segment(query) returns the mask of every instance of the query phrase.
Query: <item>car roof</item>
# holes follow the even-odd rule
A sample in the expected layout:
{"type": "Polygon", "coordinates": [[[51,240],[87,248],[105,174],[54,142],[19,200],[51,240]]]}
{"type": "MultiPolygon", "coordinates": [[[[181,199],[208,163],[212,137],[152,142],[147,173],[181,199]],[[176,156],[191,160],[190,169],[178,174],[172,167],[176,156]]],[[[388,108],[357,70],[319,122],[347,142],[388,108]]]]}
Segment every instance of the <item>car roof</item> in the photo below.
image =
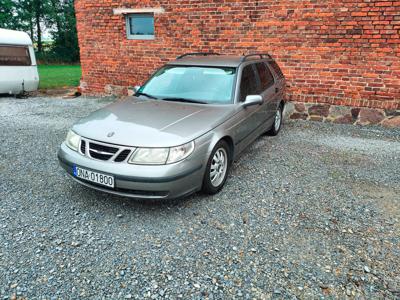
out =
{"type": "Polygon", "coordinates": [[[243,61],[243,56],[218,55],[209,55],[205,56],[186,56],[175,60],[168,63],[168,65],[180,65],[208,66],[213,67],[211,66],[217,67],[215,66],[222,67],[238,67],[243,61]]]}

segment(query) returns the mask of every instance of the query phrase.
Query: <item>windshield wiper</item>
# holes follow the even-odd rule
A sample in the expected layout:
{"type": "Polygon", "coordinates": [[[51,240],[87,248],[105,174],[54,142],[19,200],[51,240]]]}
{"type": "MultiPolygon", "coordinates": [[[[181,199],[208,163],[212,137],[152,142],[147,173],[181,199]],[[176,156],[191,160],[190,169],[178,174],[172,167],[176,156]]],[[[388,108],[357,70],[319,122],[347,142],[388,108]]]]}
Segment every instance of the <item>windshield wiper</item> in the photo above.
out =
{"type": "Polygon", "coordinates": [[[171,101],[183,102],[192,103],[203,104],[207,104],[207,102],[200,101],[184,98],[176,97],[173,97],[169,98],[164,98],[160,100],[171,101]]]}
{"type": "Polygon", "coordinates": [[[141,92],[137,92],[135,95],[135,96],[139,96],[142,95],[152,99],[158,99],[158,98],[149,94],[141,92]]]}

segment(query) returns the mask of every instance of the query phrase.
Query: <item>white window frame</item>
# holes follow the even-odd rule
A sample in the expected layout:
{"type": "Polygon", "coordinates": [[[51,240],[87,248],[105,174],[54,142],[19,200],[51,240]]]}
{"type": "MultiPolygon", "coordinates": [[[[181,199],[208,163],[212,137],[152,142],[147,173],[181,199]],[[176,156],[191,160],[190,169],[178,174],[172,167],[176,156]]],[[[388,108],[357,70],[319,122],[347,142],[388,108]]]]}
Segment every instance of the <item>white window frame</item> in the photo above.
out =
{"type": "Polygon", "coordinates": [[[159,14],[163,14],[165,12],[164,8],[160,7],[152,8],[129,8],[124,7],[120,8],[114,8],[113,10],[113,14],[116,15],[124,15],[125,17],[126,25],[126,29],[127,39],[136,40],[154,40],[156,35],[155,28],[155,16],[159,14]],[[154,28],[154,35],[134,35],[130,34],[130,17],[136,14],[148,14],[153,16],[154,28]]]}
{"type": "Polygon", "coordinates": [[[132,13],[130,14],[126,14],[126,28],[127,38],[131,40],[154,40],[155,38],[155,17],[153,13],[132,13]],[[136,16],[144,16],[142,15],[147,15],[152,17],[153,19],[153,28],[154,34],[152,35],[139,35],[131,34],[131,32],[130,19],[135,17],[136,16]]]}

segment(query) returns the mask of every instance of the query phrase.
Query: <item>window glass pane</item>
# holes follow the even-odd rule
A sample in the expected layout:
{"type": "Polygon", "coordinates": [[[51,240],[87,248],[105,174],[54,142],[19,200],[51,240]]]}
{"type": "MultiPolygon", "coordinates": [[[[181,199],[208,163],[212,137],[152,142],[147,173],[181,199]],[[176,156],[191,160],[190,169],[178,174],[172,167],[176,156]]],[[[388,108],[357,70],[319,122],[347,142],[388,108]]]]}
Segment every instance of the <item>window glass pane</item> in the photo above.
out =
{"type": "Polygon", "coordinates": [[[149,36],[154,35],[154,16],[149,14],[134,14],[136,15],[131,15],[129,18],[130,31],[130,35],[134,35],[139,36],[143,35],[149,36]]]}
{"type": "Polygon", "coordinates": [[[243,68],[241,81],[240,88],[240,102],[244,102],[247,96],[250,95],[256,95],[258,94],[257,87],[257,82],[255,73],[252,65],[249,65],[243,68]]]}
{"type": "Polygon", "coordinates": [[[280,68],[276,62],[274,61],[269,63],[270,65],[276,73],[280,78],[284,77],[284,76],[280,68]]]}
{"type": "Polygon", "coordinates": [[[264,91],[273,84],[274,80],[272,75],[270,71],[264,63],[257,63],[256,66],[260,78],[261,86],[259,92],[260,93],[264,91]]]}
{"type": "Polygon", "coordinates": [[[150,79],[148,83],[139,90],[139,92],[147,93],[158,98],[182,98],[217,104],[227,104],[232,103],[233,86],[236,72],[236,68],[222,67],[173,66],[166,66],[160,70],[150,79]]]}
{"type": "Polygon", "coordinates": [[[24,47],[10,46],[0,46],[0,65],[3,66],[30,66],[31,62],[28,48],[24,47]]]}

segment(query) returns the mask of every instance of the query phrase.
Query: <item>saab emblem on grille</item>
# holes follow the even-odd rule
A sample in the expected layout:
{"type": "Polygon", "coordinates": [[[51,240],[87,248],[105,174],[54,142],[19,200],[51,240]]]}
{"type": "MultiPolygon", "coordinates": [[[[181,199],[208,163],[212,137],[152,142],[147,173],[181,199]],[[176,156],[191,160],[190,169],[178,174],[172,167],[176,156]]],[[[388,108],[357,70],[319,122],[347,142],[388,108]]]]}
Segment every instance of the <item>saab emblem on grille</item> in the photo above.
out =
{"type": "Polygon", "coordinates": [[[107,134],[107,137],[111,137],[114,136],[115,132],[111,132],[107,134]]]}

